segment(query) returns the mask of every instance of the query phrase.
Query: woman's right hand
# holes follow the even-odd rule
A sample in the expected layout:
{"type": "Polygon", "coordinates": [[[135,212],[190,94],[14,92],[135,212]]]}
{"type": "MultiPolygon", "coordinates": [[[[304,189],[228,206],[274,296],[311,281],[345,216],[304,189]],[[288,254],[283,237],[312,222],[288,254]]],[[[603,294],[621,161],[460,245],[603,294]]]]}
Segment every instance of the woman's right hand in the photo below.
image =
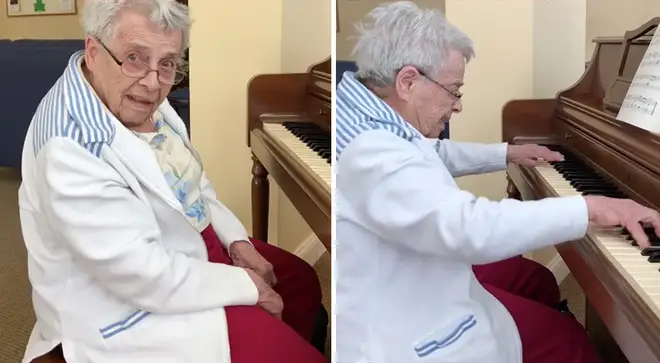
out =
{"type": "Polygon", "coordinates": [[[645,248],[650,247],[649,239],[642,228],[642,224],[654,227],[656,235],[660,236],[660,213],[654,210],[641,205],[632,200],[626,199],[609,198],[602,196],[589,195],[584,197],[587,205],[589,221],[599,225],[607,227],[614,226],[623,226],[629,231],[633,238],[641,248],[645,248]]]}
{"type": "Polygon", "coordinates": [[[282,299],[278,293],[274,291],[270,285],[254,271],[246,268],[245,269],[257,288],[259,296],[256,304],[260,306],[269,313],[279,319],[281,319],[283,308],[283,303],[282,299]]]}

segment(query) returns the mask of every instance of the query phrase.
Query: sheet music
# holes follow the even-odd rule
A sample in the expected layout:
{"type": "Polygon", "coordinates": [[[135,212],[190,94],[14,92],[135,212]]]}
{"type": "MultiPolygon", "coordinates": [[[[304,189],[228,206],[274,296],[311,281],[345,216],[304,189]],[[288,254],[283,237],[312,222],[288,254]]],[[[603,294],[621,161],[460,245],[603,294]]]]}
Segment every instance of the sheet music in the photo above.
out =
{"type": "Polygon", "coordinates": [[[643,58],[630,86],[627,94],[622,103],[617,119],[654,133],[660,133],[660,109],[659,105],[660,99],[660,31],[656,31],[643,58]]]}

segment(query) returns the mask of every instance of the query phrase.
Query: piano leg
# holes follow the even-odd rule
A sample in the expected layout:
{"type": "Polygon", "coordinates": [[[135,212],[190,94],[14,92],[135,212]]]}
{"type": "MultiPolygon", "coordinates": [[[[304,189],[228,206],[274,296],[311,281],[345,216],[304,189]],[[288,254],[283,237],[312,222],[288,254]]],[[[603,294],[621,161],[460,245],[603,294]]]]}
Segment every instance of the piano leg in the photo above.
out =
{"type": "Polygon", "coordinates": [[[268,241],[268,228],[269,206],[269,187],[268,172],[255,155],[252,155],[253,165],[251,172],[253,176],[251,189],[252,203],[252,212],[253,238],[263,241],[268,241]]]}
{"type": "Polygon", "coordinates": [[[506,190],[508,198],[520,200],[522,200],[522,197],[520,192],[517,188],[515,184],[512,180],[510,176],[507,174],[507,186],[506,190]]]}

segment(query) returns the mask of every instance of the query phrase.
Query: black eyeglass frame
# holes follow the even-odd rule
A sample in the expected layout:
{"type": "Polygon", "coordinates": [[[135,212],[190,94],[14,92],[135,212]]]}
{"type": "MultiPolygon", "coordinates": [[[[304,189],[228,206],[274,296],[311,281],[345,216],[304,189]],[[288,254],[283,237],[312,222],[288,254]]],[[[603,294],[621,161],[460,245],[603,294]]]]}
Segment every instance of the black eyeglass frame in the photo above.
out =
{"type": "MultiPolygon", "coordinates": [[[[416,66],[412,66],[419,74],[428,80],[441,88],[458,100],[462,98],[463,94],[457,91],[450,90],[447,85],[444,85],[440,83],[431,77],[425,72],[418,67],[416,66]]],[[[397,71],[397,75],[401,70],[402,68],[397,71]]]]}
{"type": "MultiPolygon", "coordinates": [[[[156,72],[159,81],[165,84],[172,85],[176,85],[182,82],[185,78],[187,74],[179,69],[174,69],[174,76],[172,81],[164,80],[160,73],[164,70],[157,69],[153,69],[149,66],[143,62],[139,61],[122,61],[101,41],[97,39],[98,43],[103,47],[108,54],[115,62],[120,68],[125,76],[136,79],[141,79],[145,77],[152,72],[156,72]],[[137,63],[145,68],[144,74],[140,75],[141,76],[128,74],[127,73],[124,67],[124,63],[137,63]]],[[[177,68],[181,66],[178,64],[177,68]]]]}

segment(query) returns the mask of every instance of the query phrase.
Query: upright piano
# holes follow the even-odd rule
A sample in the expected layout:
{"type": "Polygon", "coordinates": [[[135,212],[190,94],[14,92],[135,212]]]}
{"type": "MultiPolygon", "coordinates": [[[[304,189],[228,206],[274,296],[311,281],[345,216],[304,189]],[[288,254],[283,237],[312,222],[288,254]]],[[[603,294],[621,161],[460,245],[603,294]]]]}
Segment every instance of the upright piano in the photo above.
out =
{"type": "Polygon", "coordinates": [[[248,144],[252,153],[252,210],[253,232],[255,238],[266,241],[268,236],[269,174],[274,180],[326,248],[330,252],[331,231],[331,58],[311,66],[306,73],[258,75],[251,80],[248,87],[248,144]]]}
{"type": "MultiPolygon", "coordinates": [[[[599,194],[619,198],[631,198],[649,207],[660,209],[660,137],[617,120],[616,116],[638,67],[649,45],[653,31],[657,28],[660,18],[655,18],[639,28],[625,33],[623,38],[596,39],[596,48],[584,74],[575,84],[552,99],[512,100],[505,105],[502,112],[503,140],[510,143],[539,143],[565,154],[565,161],[557,163],[542,163],[535,167],[510,166],[507,171],[508,184],[507,191],[510,197],[526,200],[581,194],[599,194]]],[[[558,245],[557,250],[584,292],[587,300],[586,326],[604,362],[660,363],[660,256],[643,252],[631,243],[631,239],[625,229],[590,227],[587,236],[583,239],[558,245]]],[[[660,247],[660,240],[652,231],[648,231],[652,243],[660,247]]]]}

